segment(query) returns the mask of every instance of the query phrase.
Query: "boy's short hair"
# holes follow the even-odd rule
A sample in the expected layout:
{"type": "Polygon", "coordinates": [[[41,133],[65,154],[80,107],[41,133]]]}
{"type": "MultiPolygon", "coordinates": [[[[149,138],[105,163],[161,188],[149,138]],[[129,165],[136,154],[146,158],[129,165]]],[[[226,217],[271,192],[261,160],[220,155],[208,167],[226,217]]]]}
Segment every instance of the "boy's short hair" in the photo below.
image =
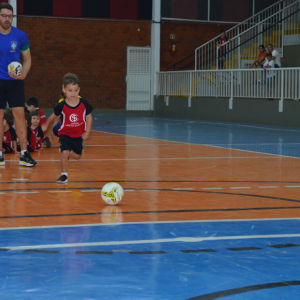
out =
{"type": "Polygon", "coordinates": [[[30,97],[26,100],[26,104],[29,106],[33,105],[34,107],[38,107],[38,101],[36,97],[30,96],[32,97],[30,97]]]}
{"type": "Polygon", "coordinates": [[[8,4],[10,3],[5,3],[4,2],[0,3],[0,11],[3,9],[7,9],[12,11],[13,13],[13,9],[12,5],[8,4]]]}
{"type": "Polygon", "coordinates": [[[262,47],[265,51],[265,46],[263,45],[259,45],[259,49],[262,47]]]}
{"type": "Polygon", "coordinates": [[[220,29],[220,34],[224,32],[225,33],[226,33],[224,29],[222,29],[221,31],[220,29]]]}
{"type": "Polygon", "coordinates": [[[6,121],[11,128],[14,124],[14,120],[13,115],[7,112],[5,112],[4,115],[4,120],[6,120],[6,121]]]}
{"type": "Polygon", "coordinates": [[[269,44],[266,46],[270,46],[274,48],[273,44],[269,44]]]}
{"type": "Polygon", "coordinates": [[[31,117],[29,113],[25,113],[25,119],[27,122],[27,126],[31,126],[31,117]]]}
{"type": "Polygon", "coordinates": [[[40,118],[41,118],[41,116],[39,112],[37,111],[33,111],[29,113],[30,117],[37,116],[40,118]]]}
{"type": "Polygon", "coordinates": [[[272,57],[272,54],[268,52],[266,56],[268,57],[272,57]]]}

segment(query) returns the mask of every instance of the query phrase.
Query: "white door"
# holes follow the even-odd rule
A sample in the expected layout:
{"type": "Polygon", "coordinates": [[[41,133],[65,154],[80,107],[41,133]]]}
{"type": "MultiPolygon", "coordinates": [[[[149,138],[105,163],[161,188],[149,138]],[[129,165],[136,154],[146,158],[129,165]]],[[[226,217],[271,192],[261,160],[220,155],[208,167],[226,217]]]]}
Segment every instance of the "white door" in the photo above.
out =
{"type": "Polygon", "coordinates": [[[127,104],[126,106],[127,110],[134,111],[142,110],[145,111],[151,110],[150,102],[150,95],[151,79],[150,74],[151,48],[147,47],[128,47],[127,54],[127,78],[126,76],[127,84],[127,104]]]}

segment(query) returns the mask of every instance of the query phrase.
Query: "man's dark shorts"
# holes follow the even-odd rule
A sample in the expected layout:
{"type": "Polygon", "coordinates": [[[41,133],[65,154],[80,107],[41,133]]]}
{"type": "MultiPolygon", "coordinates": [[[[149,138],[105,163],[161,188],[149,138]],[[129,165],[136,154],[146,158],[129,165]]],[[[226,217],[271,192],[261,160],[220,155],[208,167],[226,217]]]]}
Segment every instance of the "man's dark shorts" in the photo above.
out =
{"type": "Polygon", "coordinates": [[[10,108],[17,107],[24,107],[25,105],[25,82],[22,80],[0,80],[0,109],[5,109],[6,106],[6,102],[8,102],[10,108]]]}
{"type": "Polygon", "coordinates": [[[72,151],[77,154],[80,155],[82,155],[82,144],[83,140],[82,137],[75,138],[65,135],[60,135],[59,139],[60,141],[60,152],[67,151],[72,151]]]}

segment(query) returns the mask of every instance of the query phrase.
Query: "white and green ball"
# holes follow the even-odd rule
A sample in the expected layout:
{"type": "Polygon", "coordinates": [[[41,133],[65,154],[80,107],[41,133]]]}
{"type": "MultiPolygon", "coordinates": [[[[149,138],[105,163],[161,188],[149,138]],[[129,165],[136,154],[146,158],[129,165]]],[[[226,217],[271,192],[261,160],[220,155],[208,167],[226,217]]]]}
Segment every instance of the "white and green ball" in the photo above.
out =
{"type": "Polygon", "coordinates": [[[124,196],[124,192],[122,187],[117,183],[111,182],[112,183],[108,183],[102,188],[101,195],[102,198],[107,204],[112,205],[116,205],[120,203],[124,196]]]}

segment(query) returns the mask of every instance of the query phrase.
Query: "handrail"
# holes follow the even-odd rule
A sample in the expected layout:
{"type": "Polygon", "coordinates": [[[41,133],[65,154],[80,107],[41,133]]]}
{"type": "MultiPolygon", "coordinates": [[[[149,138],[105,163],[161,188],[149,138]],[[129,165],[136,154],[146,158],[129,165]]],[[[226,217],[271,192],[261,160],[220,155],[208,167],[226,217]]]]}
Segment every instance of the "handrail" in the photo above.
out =
{"type": "Polygon", "coordinates": [[[157,96],[164,96],[166,105],[169,105],[170,96],[181,97],[188,97],[188,107],[191,107],[192,101],[192,97],[224,97],[229,99],[229,109],[233,109],[233,98],[258,98],[279,99],[278,106],[279,113],[283,111],[283,107],[284,99],[300,100],[300,87],[298,83],[300,76],[300,67],[296,68],[273,68],[265,70],[261,68],[257,69],[237,69],[215,70],[198,70],[159,72],[157,73],[158,85],[157,96]]]}
{"type": "MultiPolygon", "coordinates": [[[[248,31],[253,30],[254,27],[257,27],[262,24],[266,23],[267,20],[274,17],[275,14],[279,14],[286,10],[292,6],[295,5],[296,2],[300,2],[299,0],[298,0],[288,6],[277,12],[273,15],[271,16],[270,16],[262,21],[251,27],[234,37],[230,40],[226,42],[220,46],[216,46],[219,47],[217,48],[222,47],[228,44],[237,38],[241,37],[243,35],[248,32],[248,31]]],[[[299,11],[299,8],[298,10],[292,13],[286,17],[282,19],[282,20],[286,19],[292,15],[299,11]]],[[[272,27],[277,24],[272,24],[268,29],[272,27]]],[[[265,30],[261,31],[264,32],[265,30]]],[[[279,21],[278,23],[280,23],[279,21]]]]}
{"type": "MultiPolygon", "coordinates": [[[[299,3],[299,0],[283,0],[278,2],[277,2],[264,10],[259,12],[253,16],[226,31],[226,35],[227,34],[231,41],[241,37],[244,34],[248,33],[251,29],[258,28],[257,25],[263,24],[268,20],[275,16],[278,16],[278,13],[282,12],[296,4],[299,3]]],[[[217,49],[216,44],[216,38],[215,38],[195,49],[195,71],[199,68],[207,66],[211,69],[214,64],[214,60],[210,53],[217,49]],[[204,59],[207,57],[209,59],[204,59]],[[207,61],[209,61],[208,66],[207,61]],[[203,62],[206,61],[206,63],[203,62]]],[[[222,45],[223,46],[229,43],[229,41],[222,45]]],[[[237,63],[240,64],[240,62],[237,63]]]]}
{"type": "MultiPolygon", "coordinates": [[[[232,31],[233,30],[249,20],[253,18],[254,18],[260,14],[261,14],[266,11],[271,9],[272,8],[276,6],[280,3],[282,3],[286,1],[287,0],[281,0],[277,2],[263,10],[250,17],[242,22],[241,22],[235,26],[231,28],[227,31],[226,32],[232,31]]],[[[197,48],[196,49],[195,51],[215,40],[218,36],[214,38],[207,42],[208,43],[203,44],[197,48]]],[[[295,0],[296,3],[297,0],[295,0]]]]}
{"type": "Polygon", "coordinates": [[[172,65],[167,68],[167,71],[173,67],[174,67],[174,71],[175,70],[175,66],[178,64],[191,57],[194,56],[194,53],[185,58],[179,61],[172,65]]]}

